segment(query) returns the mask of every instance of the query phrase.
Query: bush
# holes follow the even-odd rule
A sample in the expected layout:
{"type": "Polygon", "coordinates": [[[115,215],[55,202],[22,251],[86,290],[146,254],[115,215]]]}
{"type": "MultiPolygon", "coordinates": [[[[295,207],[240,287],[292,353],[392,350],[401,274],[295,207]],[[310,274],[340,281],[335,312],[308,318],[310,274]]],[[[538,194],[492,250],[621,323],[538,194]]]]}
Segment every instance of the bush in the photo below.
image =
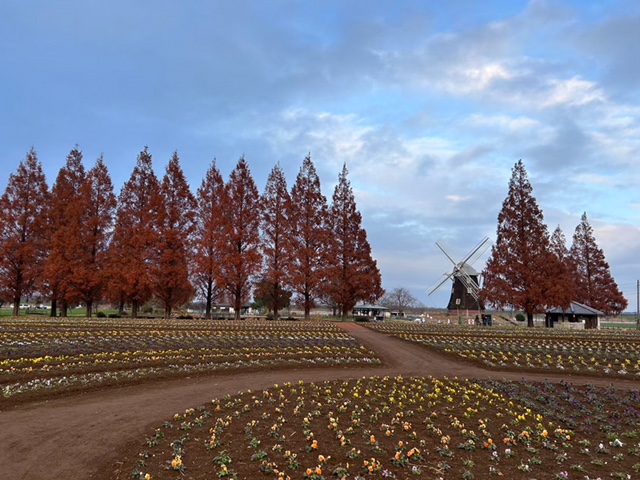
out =
{"type": "Polygon", "coordinates": [[[176,319],[186,319],[190,320],[194,318],[192,315],[180,315],[176,317],[178,318],[176,319]]]}
{"type": "Polygon", "coordinates": [[[99,318],[105,318],[108,316],[103,312],[100,311],[96,313],[96,317],[99,318]]]}
{"type": "Polygon", "coordinates": [[[121,315],[117,313],[112,313],[108,315],[108,318],[121,318],[121,315]]]}
{"type": "Polygon", "coordinates": [[[524,314],[522,313],[518,313],[515,315],[515,319],[520,322],[524,322],[526,318],[524,314]]]}
{"type": "Polygon", "coordinates": [[[370,318],[366,316],[357,316],[355,317],[354,318],[355,322],[369,322],[370,320],[370,318]]]}

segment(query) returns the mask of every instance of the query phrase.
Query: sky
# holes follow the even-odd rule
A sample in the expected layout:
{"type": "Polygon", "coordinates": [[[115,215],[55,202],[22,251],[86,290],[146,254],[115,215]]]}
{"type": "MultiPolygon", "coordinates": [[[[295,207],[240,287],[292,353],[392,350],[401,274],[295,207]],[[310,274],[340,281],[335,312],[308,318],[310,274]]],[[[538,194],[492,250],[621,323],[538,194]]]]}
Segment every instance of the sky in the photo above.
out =
{"type": "MultiPolygon", "coordinates": [[[[159,178],[176,149],[194,193],[214,158],[225,179],[244,154],[260,192],[272,168],[279,163],[291,188],[305,156],[310,153],[320,177],[323,194],[330,200],[342,166],[346,163],[357,204],[387,291],[407,287],[425,306],[446,308],[450,292],[449,283],[429,297],[428,293],[453,267],[434,243],[438,242],[458,262],[486,236],[495,242],[498,217],[514,164],[522,158],[550,234],[559,224],[569,243],[584,211],[632,313],[637,309],[636,283],[640,274],[640,2],[634,0],[447,0],[212,1],[122,0],[4,0],[0,2],[0,190],[33,146],[51,186],[71,149],[78,143],[88,169],[102,153],[117,192],[130,176],[140,151],[148,145],[159,178]]],[[[472,265],[482,271],[488,251],[472,265]]]]}

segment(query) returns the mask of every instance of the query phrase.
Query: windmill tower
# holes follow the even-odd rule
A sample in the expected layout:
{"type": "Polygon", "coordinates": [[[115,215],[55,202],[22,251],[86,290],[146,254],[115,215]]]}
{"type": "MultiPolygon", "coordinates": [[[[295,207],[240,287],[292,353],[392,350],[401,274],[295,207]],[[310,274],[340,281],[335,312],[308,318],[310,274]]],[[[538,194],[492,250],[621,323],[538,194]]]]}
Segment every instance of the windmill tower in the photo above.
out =
{"type": "Polygon", "coordinates": [[[471,266],[489,247],[491,243],[488,237],[485,237],[461,262],[455,262],[451,256],[445,251],[443,247],[436,242],[436,246],[440,249],[453,265],[453,272],[445,274],[445,278],[434,288],[428,293],[431,295],[441,288],[447,281],[453,280],[450,299],[447,308],[449,310],[465,309],[468,310],[483,310],[479,302],[480,280],[480,274],[471,266]]]}

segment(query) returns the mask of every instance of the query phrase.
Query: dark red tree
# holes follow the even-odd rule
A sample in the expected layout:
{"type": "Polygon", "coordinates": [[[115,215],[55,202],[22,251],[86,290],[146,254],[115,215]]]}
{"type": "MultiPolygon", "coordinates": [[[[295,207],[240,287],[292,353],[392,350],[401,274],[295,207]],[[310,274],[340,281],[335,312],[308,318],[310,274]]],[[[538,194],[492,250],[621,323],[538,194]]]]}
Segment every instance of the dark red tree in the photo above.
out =
{"type": "Polygon", "coordinates": [[[543,219],[543,215],[532,192],[532,187],[521,159],[513,168],[507,197],[498,216],[497,239],[493,246],[483,274],[484,284],[481,293],[481,301],[501,308],[508,306],[523,310],[527,316],[528,326],[533,327],[533,318],[534,314],[543,312],[547,306],[556,306],[559,300],[554,289],[554,276],[560,267],[560,262],[550,249],[548,231],[543,219]]]}
{"type": "Polygon", "coordinates": [[[180,165],[178,155],[175,151],[167,167],[160,189],[159,208],[157,220],[157,241],[155,247],[155,255],[152,273],[152,285],[153,293],[163,304],[165,318],[170,318],[172,309],[189,301],[193,295],[194,290],[189,278],[189,265],[193,255],[190,249],[195,228],[195,217],[196,201],[190,189],[180,165]]]}
{"type": "Polygon", "coordinates": [[[331,240],[328,223],[327,214],[328,208],[326,199],[321,192],[320,180],[309,154],[304,160],[291,191],[291,201],[288,216],[291,226],[291,264],[287,282],[296,293],[303,304],[305,319],[309,319],[311,309],[315,304],[315,300],[322,295],[322,284],[326,277],[327,246],[331,240]]]}
{"type": "Polygon", "coordinates": [[[553,291],[551,294],[556,300],[555,307],[566,309],[570,308],[570,304],[574,299],[574,284],[569,252],[566,245],[566,238],[560,226],[557,226],[550,238],[550,243],[549,248],[559,261],[556,272],[554,274],[554,281],[551,287],[553,291]]]}
{"type": "Polygon", "coordinates": [[[231,299],[236,319],[240,319],[243,302],[248,301],[256,274],[260,271],[262,260],[260,249],[260,196],[245,159],[242,157],[231,174],[228,182],[225,187],[224,228],[223,236],[225,244],[221,266],[222,277],[218,281],[224,285],[231,299]]]}
{"type": "Polygon", "coordinates": [[[49,255],[45,267],[45,278],[50,290],[52,306],[51,315],[56,316],[59,302],[61,316],[66,317],[69,305],[80,301],[80,295],[71,285],[74,273],[72,267],[76,253],[81,250],[81,242],[79,233],[83,227],[81,219],[84,213],[83,189],[86,181],[86,174],[83,162],[82,153],[76,144],[67,157],[65,166],[61,168],[52,189],[49,213],[50,231],[49,255]]]}
{"type": "Polygon", "coordinates": [[[291,294],[284,287],[291,262],[290,247],[291,226],[287,213],[290,209],[290,198],[284,173],[278,164],[270,172],[262,197],[261,223],[262,241],[262,249],[264,260],[264,265],[262,283],[264,296],[269,299],[269,306],[273,311],[274,319],[278,319],[279,309],[288,305],[291,294]],[[284,298],[279,298],[280,294],[284,298]]]}
{"type": "Polygon", "coordinates": [[[85,303],[87,316],[91,318],[93,311],[93,306],[102,299],[103,293],[108,279],[107,262],[107,252],[113,229],[115,207],[117,203],[110,175],[101,155],[93,168],[89,170],[81,191],[80,227],[76,233],[78,241],[78,249],[71,260],[70,266],[71,274],[68,282],[70,290],[85,303]]]}
{"type": "Polygon", "coordinates": [[[347,177],[348,173],[346,165],[344,165],[334,192],[328,218],[333,240],[328,244],[327,271],[327,285],[330,296],[341,312],[344,321],[359,301],[374,302],[384,294],[381,285],[382,281],[376,262],[372,257],[370,245],[368,241],[366,232],[362,225],[362,217],[357,208],[352,188],[347,177]]]}
{"type": "Polygon", "coordinates": [[[576,227],[573,237],[573,241],[569,255],[573,269],[575,284],[575,293],[577,301],[603,312],[608,315],[618,315],[627,308],[628,302],[619,289],[611,274],[609,265],[606,261],[604,253],[597,245],[592,228],[588,221],[586,212],[582,215],[580,224],[576,227]]]}
{"type": "Polygon", "coordinates": [[[213,302],[217,300],[222,290],[219,279],[223,278],[221,267],[224,248],[225,244],[223,207],[226,203],[224,199],[226,193],[223,179],[214,161],[208,170],[197,193],[197,204],[196,225],[194,237],[195,251],[193,278],[205,300],[205,318],[210,319],[213,302]]]}
{"type": "Polygon", "coordinates": [[[119,196],[113,240],[109,252],[109,267],[112,277],[109,287],[109,297],[122,307],[125,303],[131,303],[131,316],[136,319],[141,306],[152,297],[153,288],[151,270],[154,258],[154,249],[158,239],[157,225],[160,206],[159,192],[160,186],[152,166],[152,157],[146,146],[138,156],[136,165],[129,179],[122,188],[119,196]]]}
{"type": "Polygon", "coordinates": [[[291,291],[287,290],[280,285],[276,285],[271,281],[263,279],[257,283],[254,293],[254,302],[255,302],[267,308],[269,312],[274,312],[274,319],[278,319],[275,313],[289,306],[292,295],[291,291]]]}
{"type": "Polygon", "coordinates": [[[35,150],[32,148],[27,154],[25,160],[21,161],[15,174],[10,174],[7,186],[0,200],[0,296],[10,299],[13,303],[13,315],[18,317],[21,299],[33,293],[37,288],[43,273],[43,266],[46,256],[47,210],[49,203],[49,193],[47,183],[35,150]]]}

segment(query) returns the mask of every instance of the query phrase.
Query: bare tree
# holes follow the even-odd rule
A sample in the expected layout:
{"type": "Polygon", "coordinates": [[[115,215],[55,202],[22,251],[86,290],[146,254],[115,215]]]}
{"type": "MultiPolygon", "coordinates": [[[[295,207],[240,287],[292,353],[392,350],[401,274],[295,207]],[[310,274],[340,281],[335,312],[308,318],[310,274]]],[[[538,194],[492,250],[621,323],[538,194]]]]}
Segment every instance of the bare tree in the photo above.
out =
{"type": "Polygon", "coordinates": [[[405,310],[409,308],[419,307],[423,305],[407,288],[400,287],[392,290],[384,295],[381,301],[382,304],[393,310],[397,310],[400,315],[404,314],[405,310]]]}

